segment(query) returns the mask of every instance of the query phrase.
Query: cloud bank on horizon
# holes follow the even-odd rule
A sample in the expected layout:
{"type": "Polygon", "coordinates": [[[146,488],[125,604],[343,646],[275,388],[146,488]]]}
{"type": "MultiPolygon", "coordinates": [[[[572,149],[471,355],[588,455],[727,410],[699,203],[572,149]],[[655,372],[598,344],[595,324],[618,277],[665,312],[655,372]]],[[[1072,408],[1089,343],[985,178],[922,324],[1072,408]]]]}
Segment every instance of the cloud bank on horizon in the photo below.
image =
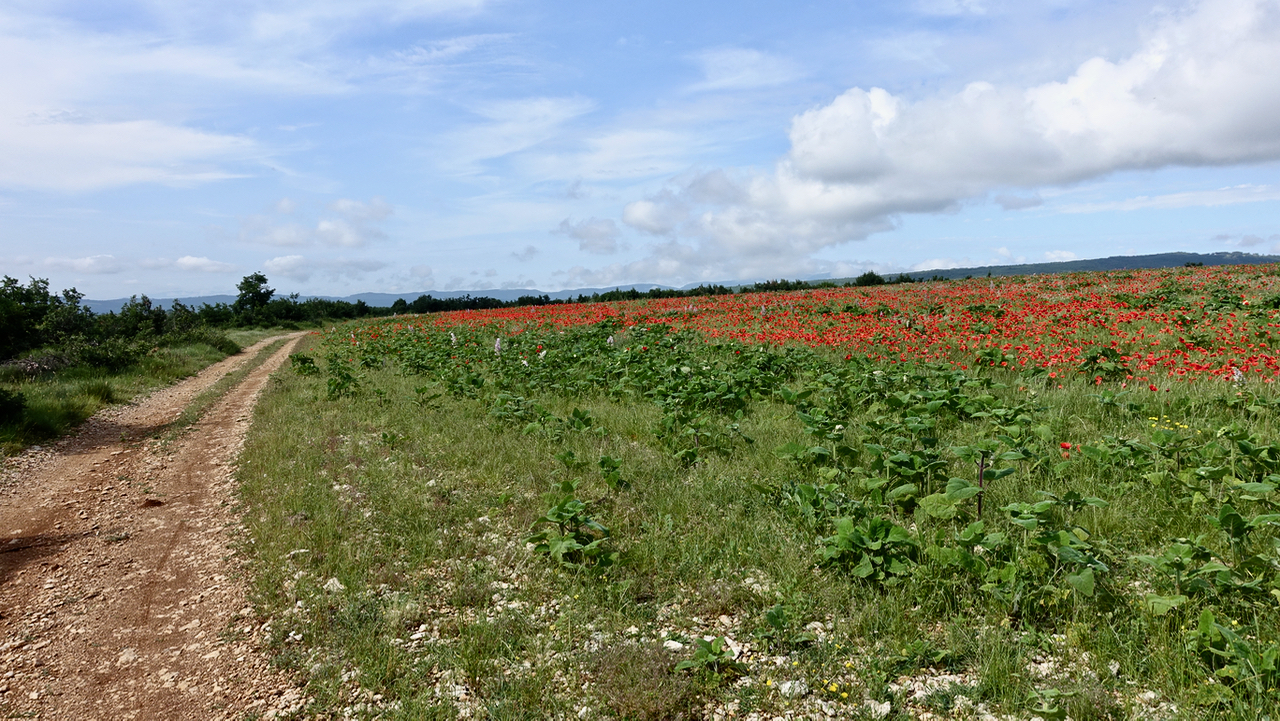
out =
{"type": "Polygon", "coordinates": [[[199,3],[134,0],[109,9],[75,0],[53,6],[24,0],[0,10],[0,60],[21,71],[0,76],[0,258],[8,275],[33,275],[98,296],[227,293],[239,276],[261,269],[286,289],[314,293],[702,282],[830,275],[1178,250],[1280,252],[1280,24],[1280,0],[1201,0],[1170,7],[1148,3],[921,1],[914,5],[819,2],[804,10],[748,13],[662,2],[641,9],[489,0],[380,0],[354,3],[239,0],[214,11],[199,3]]]}

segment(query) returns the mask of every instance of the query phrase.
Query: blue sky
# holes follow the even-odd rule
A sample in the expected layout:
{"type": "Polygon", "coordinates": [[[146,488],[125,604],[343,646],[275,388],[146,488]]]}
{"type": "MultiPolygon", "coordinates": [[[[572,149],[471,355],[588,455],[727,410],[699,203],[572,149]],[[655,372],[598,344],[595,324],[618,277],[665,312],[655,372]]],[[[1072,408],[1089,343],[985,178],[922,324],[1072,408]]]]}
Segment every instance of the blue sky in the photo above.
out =
{"type": "Polygon", "coordinates": [[[652,2],[641,4],[499,0],[231,0],[215,4],[182,0],[9,0],[0,17],[0,273],[37,277],[102,298],[142,294],[163,298],[232,292],[240,277],[261,269],[279,291],[324,294],[533,287],[541,289],[825,276],[1187,250],[1280,251],[1280,0],[1189,2],[938,0],[885,3],[652,2]]]}

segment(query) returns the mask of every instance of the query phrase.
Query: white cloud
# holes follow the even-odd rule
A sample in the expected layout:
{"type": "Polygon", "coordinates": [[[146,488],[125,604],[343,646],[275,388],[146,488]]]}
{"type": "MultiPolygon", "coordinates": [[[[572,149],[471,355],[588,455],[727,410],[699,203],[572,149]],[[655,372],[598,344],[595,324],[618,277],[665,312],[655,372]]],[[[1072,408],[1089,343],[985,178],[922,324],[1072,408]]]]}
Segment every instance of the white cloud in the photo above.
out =
{"type": "Polygon", "coordinates": [[[967,258],[961,259],[938,258],[924,260],[910,267],[912,271],[944,270],[967,267],[974,267],[974,262],[967,258]]]}
{"type": "Polygon", "coordinates": [[[704,51],[694,57],[701,66],[705,79],[689,88],[694,91],[743,90],[780,85],[794,80],[800,76],[799,67],[793,62],[784,58],[754,50],[738,48],[723,48],[704,51]]]}
{"type": "Polygon", "coordinates": [[[556,229],[552,232],[565,235],[579,242],[579,249],[587,252],[597,254],[611,254],[617,252],[619,229],[613,220],[592,217],[585,220],[574,222],[568,219],[563,220],[556,229]]]}
{"type": "Polygon", "coordinates": [[[528,245],[520,251],[510,254],[517,259],[523,262],[530,260],[541,252],[536,246],[528,245]]]}
{"type": "Polygon", "coordinates": [[[242,219],[238,236],[240,241],[245,243],[275,246],[301,246],[310,244],[312,240],[312,234],[310,229],[297,223],[288,223],[281,225],[275,225],[271,218],[260,215],[253,215],[242,219]]]}
{"type": "Polygon", "coordinates": [[[372,241],[386,238],[386,234],[375,225],[390,216],[394,211],[393,207],[381,199],[376,197],[367,203],[348,199],[339,199],[330,204],[330,209],[342,215],[342,220],[322,220],[317,224],[316,235],[321,241],[331,245],[346,247],[360,247],[372,241]]]}
{"type": "Polygon", "coordinates": [[[393,214],[395,208],[376,196],[367,203],[349,199],[339,199],[330,203],[330,208],[354,222],[376,222],[381,221],[393,214]]]}
{"type": "Polygon", "coordinates": [[[1152,196],[1140,196],[1123,200],[1091,203],[1066,204],[1058,208],[1058,212],[1067,213],[1086,213],[1151,209],[1164,209],[1190,207],[1213,207],[1255,202],[1280,200],[1280,188],[1267,185],[1242,185],[1232,187],[1203,191],[1190,191],[1152,196]]]}
{"type": "Polygon", "coordinates": [[[1070,251],[1060,250],[1053,250],[1044,252],[1045,259],[1049,262],[1060,262],[1078,259],[1076,253],[1070,251]]]}
{"type": "Polygon", "coordinates": [[[1246,234],[1239,236],[1228,234],[1220,234],[1213,237],[1212,240],[1226,243],[1228,245],[1243,248],[1252,248],[1263,245],[1268,243],[1272,244],[1270,252],[1276,252],[1276,244],[1280,242],[1280,234],[1272,234],[1267,239],[1258,234],[1246,234]]]}
{"type": "MultiPolygon", "coordinates": [[[[665,193],[632,203],[623,211],[624,222],[647,232],[681,240],[656,247],[644,270],[652,271],[674,256],[682,262],[674,274],[644,276],[695,280],[704,273],[734,277],[762,268],[770,277],[821,266],[809,256],[819,250],[893,228],[901,214],[956,210],[962,201],[998,192],[1009,207],[1025,205],[1038,191],[1124,170],[1262,162],[1280,157],[1280,73],[1280,4],[1278,0],[1218,0],[1193,3],[1182,11],[1164,14],[1145,35],[1140,50],[1116,62],[1100,57],[1083,62],[1067,79],[1023,88],[973,81],[961,91],[912,99],[877,88],[848,90],[830,103],[794,117],[790,131],[791,149],[770,174],[728,178],[738,197],[728,201],[697,197],[694,186],[708,174],[677,179],[665,193]]],[[[1221,204],[1271,199],[1271,188],[1251,187],[1134,200],[1116,208],[1221,204]]],[[[1074,212],[1114,208],[1097,204],[1072,208],[1074,212]]]]}
{"type": "Polygon", "coordinates": [[[366,274],[386,267],[386,263],[370,259],[313,259],[300,255],[290,255],[269,259],[263,265],[265,272],[301,282],[309,280],[314,274],[321,274],[333,279],[344,278],[361,278],[366,274]]]}
{"type": "Polygon", "coordinates": [[[345,247],[358,247],[365,244],[365,237],[350,223],[343,220],[322,220],[317,224],[316,235],[324,242],[331,245],[345,247]]]}
{"type": "Polygon", "coordinates": [[[688,158],[709,142],[704,138],[696,138],[688,132],[659,128],[622,128],[593,134],[577,142],[578,146],[572,150],[549,149],[544,152],[530,152],[527,157],[522,159],[520,169],[532,176],[558,178],[585,178],[593,180],[609,180],[650,177],[680,172],[689,166],[688,158]]]}
{"type": "Polygon", "coordinates": [[[637,201],[627,204],[624,208],[622,219],[624,223],[647,233],[655,235],[666,235],[674,231],[689,216],[686,204],[669,191],[664,191],[663,195],[657,198],[637,201]]]}
{"type": "MultiPolygon", "coordinates": [[[[367,202],[340,198],[328,204],[328,209],[342,217],[321,219],[312,228],[296,222],[278,224],[273,218],[263,215],[251,215],[242,219],[238,238],[245,243],[276,246],[307,246],[317,242],[340,247],[360,247],[388,237],[377,225],[394,213],[394,207],[377,197],[367,202]]],[[[277,204],[277,212],[292,214],[296,207],[287,200],[277,204]]]]}
{"type": "Polygon", "coordinates": [[[235,270],[236,266],[230,263],[216,261],[206,257],[199,257],[187,255],[174,260],[167,258],[147,258],[137,262],[138,267],[149,270],[177,270],[187,272],[221,273],[235,270]]]}
{"type": "MultiPolygon", "coordinates": [[[[78,192],[146,183],[189,185],[246,176],[277,151],[238,132],[199,127],[228,93],[334,94],[345,92],[371,77],[406,70],[410,57],[400,58],[400,69],[352,62],[338,50],[346,36],[417,20],[471,14],[483,8],[489,0],[365,0],[360,2],[269,0],[230,0],[215,7],[191,0],[144,0],[104,15],[73,12],[65,3],[10,3],[0,9],[0,66],[11,70],[0,75],[0,187],[78,192]]],[[[443,62],[491,39],[473,36],[416,49],[414,62],[443,62]]]]}
{"type": "Polygon", "coordinates": [[[181,185],[229,179],[244,175],[224,168],[223,163],[240,161],[260,152],[252,141],[240,137],[206,132],[151,120],[105,121],[78,122],[61,118],[40,122],[0,116],[0,187],[60,191],[85,191],[142,183],[181,185]]]}
{"type": "Polygon", "coordinates": [[[557,137],[564,124],[592,110],[595,106],[591,100],[578,97],[536,97],[518,100],[489,103],[477,106],[471,109],[487,121],[450,134],[442,149],[448,157],[446,164],[461,172],[478,172],[477,163],[523,151],[557,137]]]}
{"type": "Polygon", "coordinates": [[[51,268],[89,274],[112,274],[119,273],[125,270],[125,264],[111,255],[104,254],[78,258],[69,258],[49,257],[44,260],[44,265],[51,268]]]}

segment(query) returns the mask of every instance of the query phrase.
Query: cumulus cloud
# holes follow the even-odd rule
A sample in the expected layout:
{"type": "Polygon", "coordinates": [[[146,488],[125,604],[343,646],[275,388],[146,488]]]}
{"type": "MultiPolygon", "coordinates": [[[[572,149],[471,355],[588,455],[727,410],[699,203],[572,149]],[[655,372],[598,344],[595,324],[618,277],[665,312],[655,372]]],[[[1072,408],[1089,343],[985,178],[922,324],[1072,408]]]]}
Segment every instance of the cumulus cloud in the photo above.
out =
{"type": "MultiPolygon", "coordinates": [[[[1064,79],[1028,87],[972,82],[961,90],[912,99],[877,88],[852,88],[828,104],[795,116],[790,129],[791,148],[771,173],[719,177],[734,192],[715,198],[701,193],[711,174],[703,173],[678,179],[661,193],[627,205],[622,218],[631,227],[677,240],[655,248],[652,264],[673,252],[698,266],[674,274],[686,278],[706,272],[731,277],[764,267],[766,276],[815,268],[814,252],[893,228],[901,214],[947,212],[964,201],[993,194],[1011,209],[1028,205],[1039,189],[1057,187],[1126,170],[1253,163],[1280,157],[1280,73],[1280,3],[1275,0],[1219,0],[1193,3],[1180,11],[1162,14],[1146,32],[1140,48],[1127,58],[1090,58],[1064,79]]],[[[1273,189],[1251,186],[1142,199],[1115,207],[1098,204],[1074,208],[1075,212],[1269,200],[1273,189]]]]}
{"type": "Polygon", "coordinates": [[[1077,259],[1077,254],[1071,251],[1059,250],[1053,250],[1051,251],[1046,251],[1044,255],[1046,260],[1049,262],[1058,262],[1069,261],[1077,259]]]}
{"type": "Polygon", "coordinates": [[[299,255],[289,255],[269,259],[264,264],[264,270],[270,274],[282,276],[300,282],[309,280],[313,275],[320,274],[334,279],[347,278],[361,278],[367,273],[387,267],[385,262],[369,259],[314,259],[299,255]]]}
{"type": "Polygon", "coordinates": [[[262,215],[252,215],[242,219],[238,237],[241,242],[274,246],[303,246],[312,242],[312,229],[297,223],[276,224],[272,218],[262,215]]]}
{"type": "Polygon", "coordinates": [[[523,262],[530,260],[540,253],[539,249],[535,246],[531,245],[527,245],[523,250],[510,254],[515,258],[523,262]]]}
{"type": "Polygon", "coordinates": [[[620,231],[616,223],[610,219],[602,219],[593,217],[585,220],[574,222],[569,219],[563,220],[553,232],[565,235],[579,242],[579,248],[584,251],[596,254],[611,254],[618,251],[618,236],[620,231]]]}
{"type": "Polygon", "coordinates": [[[386,234],[375,225],[393,214],[393,207],[379,198],[375,198],[367,203],[348,199],[339,199],[330,204],[330,209],[344,217],[335,220],[331,219],[321,220],[316,227],[316,235],[324,243],[344,247],[360,247],[372,241],[386,238],[386,234]]]}
{"type": "MultiPolygon", "coordinates": [[[[306,246],[317,242],[340,247],[360,247],[387,237],[378,225],[394,213],[394,207],[377,197],[366,202],[349,199],[337,199],[326,208],[340,217],[322,218],[312,226],[292,221],[281,223],[274,217],[260,214],[247,216],[241,220],[239,239],[246,243],[277,246],[306,246]]],[[[278,214],[292,214],[297,208],[286,199],[275,206],[278,214]]]]}

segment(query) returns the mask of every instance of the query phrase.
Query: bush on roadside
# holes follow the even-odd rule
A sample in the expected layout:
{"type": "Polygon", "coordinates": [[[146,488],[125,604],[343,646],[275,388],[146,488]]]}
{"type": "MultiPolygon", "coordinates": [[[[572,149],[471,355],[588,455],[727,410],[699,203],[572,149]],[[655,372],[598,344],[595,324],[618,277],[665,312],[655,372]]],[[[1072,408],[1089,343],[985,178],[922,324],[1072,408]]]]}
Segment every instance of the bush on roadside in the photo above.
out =
{"type": "Polygon", "coordinates": [[[22,393],[0,388],[0,424],[16,423],[21,419],[26,406],[26,399],[22,393]]]}

